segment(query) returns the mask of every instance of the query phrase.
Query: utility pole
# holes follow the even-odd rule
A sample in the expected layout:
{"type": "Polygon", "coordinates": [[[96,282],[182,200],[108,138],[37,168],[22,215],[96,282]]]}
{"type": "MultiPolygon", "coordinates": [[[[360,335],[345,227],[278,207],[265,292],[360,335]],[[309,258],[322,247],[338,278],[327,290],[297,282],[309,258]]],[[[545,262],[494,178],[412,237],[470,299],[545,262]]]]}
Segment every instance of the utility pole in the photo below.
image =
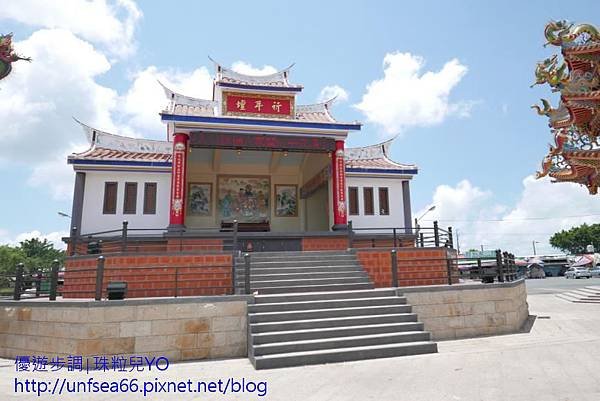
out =
{"type": "Polygon", "coordinates": [[[538,243],[540,243],[534,240],[533,242],[532,240],[533,252],[534,256],[536,256],[536,249],[535,244],[538,243]]]}
{"type": "Polygon", "coordinates": [[[456,233],[457,247],[457,251],[459,255],[460,253],[460,245],[459,232],[457,228],[456,233]]]}
{"type": "Polygon", "coordinates": [[[482,243],[480,246],[481,246],[481,252],[485,251],[484,250],[484,247],[482,243]]]}

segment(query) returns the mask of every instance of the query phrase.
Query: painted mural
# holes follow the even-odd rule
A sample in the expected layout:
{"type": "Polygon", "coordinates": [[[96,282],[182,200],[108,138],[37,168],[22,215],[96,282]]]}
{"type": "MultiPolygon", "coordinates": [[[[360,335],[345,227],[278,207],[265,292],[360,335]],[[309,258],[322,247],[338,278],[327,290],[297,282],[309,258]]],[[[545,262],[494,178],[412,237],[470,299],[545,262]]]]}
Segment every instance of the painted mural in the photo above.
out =
{"type": "Polygon", "coordinates": [[[189,183],[188,196],[188,214],[196,216],[207,216],[211,215],[211,204],[212,192],[211,190],[212,184],[208,183],[189,183]]]}
{"type": "Polygon", "coordinates": [[[269,211],[270,181],[268,177],[250,176],[219,176],[218,181],[218,207],[219,219],[224,222],[231,222],[234,220],[244,223],[256,223],[269,221],[269,211]]]}
{"type": "Polygon", "coordinates": [[[280,217],[295,217],[298,215],[298,211],[297,207],[298,203],[298,189],[296,185],[275,185],[275,195],[276,199],[275,216],[280,217]]]}

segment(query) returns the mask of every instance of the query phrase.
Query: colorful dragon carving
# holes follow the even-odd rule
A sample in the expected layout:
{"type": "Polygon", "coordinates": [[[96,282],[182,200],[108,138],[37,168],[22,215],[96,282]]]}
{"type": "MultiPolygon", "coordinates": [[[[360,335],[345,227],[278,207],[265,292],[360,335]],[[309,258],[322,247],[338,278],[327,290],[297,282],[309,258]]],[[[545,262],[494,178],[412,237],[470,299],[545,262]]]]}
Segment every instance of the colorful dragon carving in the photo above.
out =
{"type": "Polygon", "coordinates": [[[595,40],[600,40],[600,32],[593,25],[587,24],[580,24],[576,26],[572,23],[565,20],[561,20],[559,21],[551,21],[547,24],[544,32],[547,42],[545,46],[549,44],[560,46],[566,43],[575,41],[579,35],[586,33],[590,35],[590,39],[595,40]]]}
{"type": "Polygon", "coordinates": [[[544,177],[549,173],[551,168],[553,164],[551,156],[548,155],[544,157],[541,166],[542,167],[541,171],[536,172],[536,178],[538,179],[544,177]]]}
{"type": "Polygon", "coordinates": [[[540,99],[542,103],[543,107],[543,108],[536,104],[532,105],[531,108],[536,110],[537,114],[540,115],[544,115],[548,117],[549,117],[558,112],[558,109],[552,108],[549,101],[545,99],[540,99]]]}
{"type": "Polygon", "coordinates": [[[567,64],[563,62],[559,67],[557,66],[558,62],[558,58],[556,54],[555,56],[546,59],[541,62],[538,62],[535,71],[535,81],[530,87],[547,83],[552,87],[554,92],[563,88],[568,83],[569,77],[567,70],[567,64]]]}
{"type": "Polygon", "coordinates": [[[31,58],[27,57],[22,57],[15,53],[12,44],[12,33],[7,35],[0,35],[0,80],[4,78],[9,75],[12,69],[12,63],[20,60],[31,61],[31,58]]]}

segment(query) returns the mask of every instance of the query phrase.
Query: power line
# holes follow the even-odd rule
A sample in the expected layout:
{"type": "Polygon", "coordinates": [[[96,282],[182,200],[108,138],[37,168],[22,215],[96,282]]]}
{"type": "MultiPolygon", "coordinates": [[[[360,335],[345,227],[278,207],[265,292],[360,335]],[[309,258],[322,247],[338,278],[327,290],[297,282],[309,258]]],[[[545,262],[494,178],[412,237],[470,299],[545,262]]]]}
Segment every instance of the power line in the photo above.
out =
{"type": "Polygon", "coordinates": [[[559,219],[572,218],[595,217],[600,217],[600,214],[590,214],[586,215],[579,215],[565,216],[543,217],[534,217],[511,219],[426,219],[423,221],[431,221],[438,220],[436,221],[455,222],[513,222],[535,220],[546,220],[559,219]]]}

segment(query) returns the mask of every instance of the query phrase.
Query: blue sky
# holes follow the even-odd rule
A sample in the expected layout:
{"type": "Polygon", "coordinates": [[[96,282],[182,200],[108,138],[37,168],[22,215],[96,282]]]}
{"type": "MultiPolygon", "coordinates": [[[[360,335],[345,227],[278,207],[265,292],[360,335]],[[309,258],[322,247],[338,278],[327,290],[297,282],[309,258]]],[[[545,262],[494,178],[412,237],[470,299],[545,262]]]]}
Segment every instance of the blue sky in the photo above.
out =
{"type": "Polygon", "coordinates": [[[57,216],[58,209],[70,212],[71,173],[63,157],[82,143],[82,134],[69,117],[74,116],[103,129],[161,139],[164,134],[158,122],[156,103],[143,94],[156,94],[154,77],[166,80],[182,93],[202,95],[207,72],[214,72],[209,55],[226,66],[240,64],[267,72],[270,67],[283,68],[295,61],[291,81],[305,85],[299,102],[312,103],[318,99],[323,88],[336,85],[344,90],[348,99],[337,103],[333,112],[339,120],[358,120],[364,123],[362,132],[350,135],[350,146],[373,144],[398,133],[392,152],[395,161],[416,163],[421,171],[412,184],[413,210],[417,213],[436,203],[437,210],[428,215],[462,231],[462,247],[503,247],[530,254],[531,241],[538,241],[542,252],[554,252],[547,243],[549,233],[584,222],[596,223],[600,215],[600,201],[575,185],[556,185],[527,178],[537,170],[551,140],[546,121],[528,108],[542,96],[558,102],[547,86],[530,89],[535,63],[558,50],[544,47],[543,27],[550,18],[600,24],[600,9],[595,1],[579,1],[576,6],[564,1],[442,2],[368,1],[302,1],[291,6],[282,1],[183,2],[97,2],[92,6],[80,0],[57,2],[0,0],[0,31],[14,31],[17,51],[35,58],[32,64],[17,63],[12,76],[0,82],[0,111],[0,171],[4,188],[0,210],[0,241],[10,242],[36,231],[56,239],[68,226],[68,220],[57,216]],[[364,110],[375,106],[391,109],[383,118],[364,110]],[[368,85],[383,79],[367,101],[368,85]],[[421,67],[411,71],[406,62],[421,62],[421,67]],[[394,71],[405,78],[392,80],[394,71]],[[436,85],[426,84],[428,75],[436,85]]]}

